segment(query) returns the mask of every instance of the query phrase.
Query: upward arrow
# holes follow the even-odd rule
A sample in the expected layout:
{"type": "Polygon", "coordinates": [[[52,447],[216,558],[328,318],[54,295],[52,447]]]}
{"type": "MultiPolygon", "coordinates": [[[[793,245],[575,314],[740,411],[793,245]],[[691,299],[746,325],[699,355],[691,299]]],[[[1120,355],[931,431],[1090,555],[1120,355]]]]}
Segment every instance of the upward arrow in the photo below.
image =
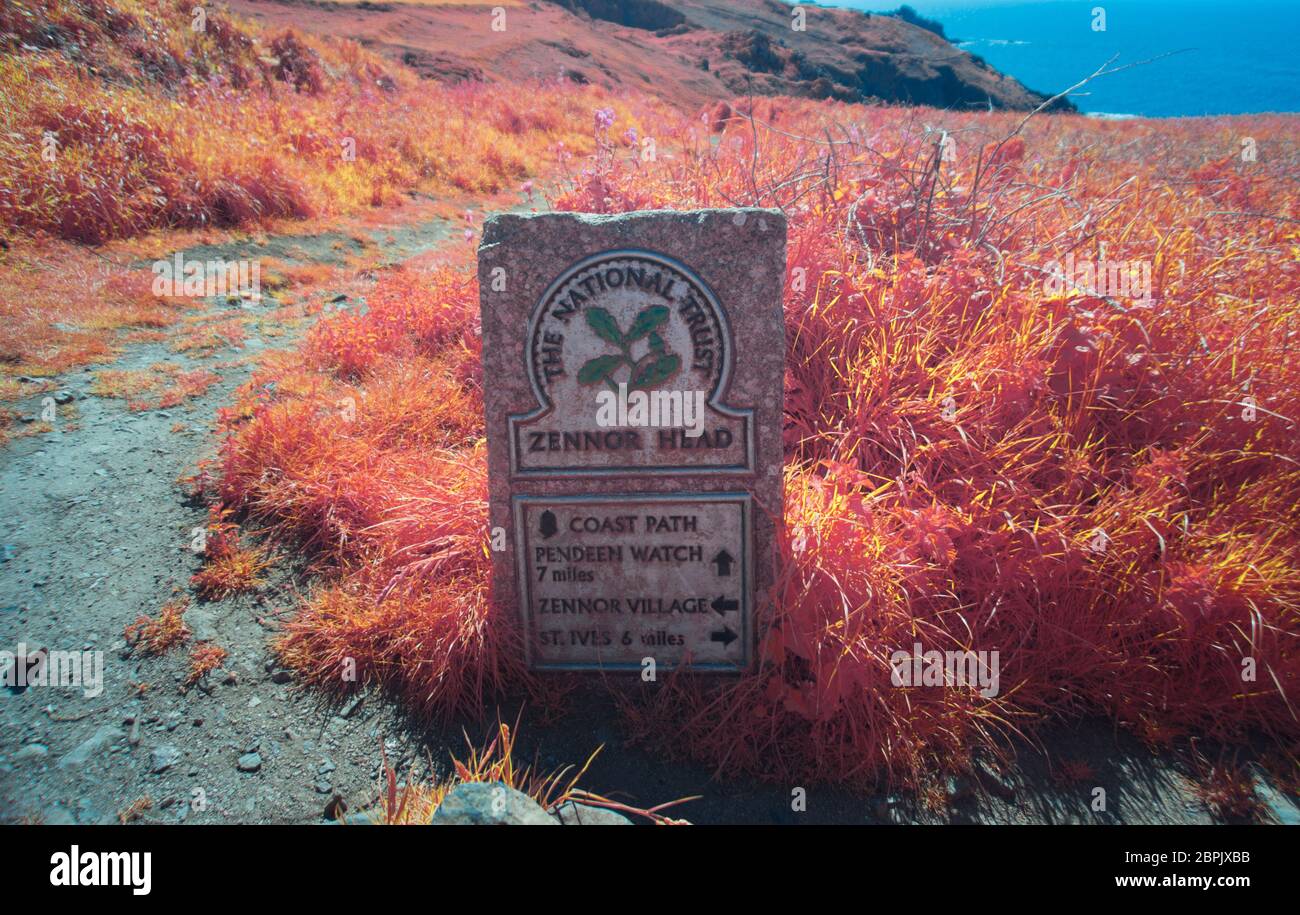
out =
{"type": "Polygon", "coordinates": [[[724,577],[729,576],[734,559],[724,548],[715,555],[711,562],[717,566],[717,574],[724,577]]]}

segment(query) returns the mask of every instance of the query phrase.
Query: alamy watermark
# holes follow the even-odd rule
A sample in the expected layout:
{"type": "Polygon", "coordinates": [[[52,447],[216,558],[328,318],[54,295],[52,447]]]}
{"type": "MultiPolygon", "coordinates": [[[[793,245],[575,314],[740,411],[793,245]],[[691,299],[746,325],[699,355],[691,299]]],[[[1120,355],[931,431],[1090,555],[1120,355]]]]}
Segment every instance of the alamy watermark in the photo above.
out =
{"type": "Polygon", "coordinates": [[[1000,690],[1000,663],[998,651],[924,650],[919,642],[914,644],[911,652],[904,650],[895,651],[890,657],[892,685],[900,687],[937,686],[974,688],[985,698],[995,698],[1000,690]]]}
{"type": "Polygon", "coordinates": [[[1117,261],[1105,259],[1104,247],[1098,260],[1078,260],[1072,252],[1066,255],[1064,262],[1053,260],[1044,265],[1048,275],[1044,282],[1044,290],[1047,295],[1057,297],[1068,294],[1100,296],[1149,302],[1152,297],[1152,271],[1150,262],[1141,260],[1117,261]]]}
{"type": "Polygon", "coordinates": [[[79,845],[71,845],[69,852],[57,852],[50,857],[51,870],[49,879],[52,886],[129,886],[135,896],[148,895],[151,891],[151,852],[109,852],[81,851],[79,845]]]}
{"type": "Polygon", "coordinates": [[[103,693],[103,672],[104,660],[102,651],[49,651],[42,649],[29,654],[26,643],[18,643],[16,652],[0,649],[0,685],[21,690],[30,687],[49,686],[82,688],[84,698],[95,698],[103,693]]]}
{"type": "Polygon", "coordinates": [[[260,273],[260,260],[200,260],[184,258],[178,251],[171,260],[158,260],[151,265],[154,276],[152,288],[153,295],[173,297],[221,297],[238,296],[256,301],[261,298],[260,273]]]}
{"type": "Polygon", "coordinates": [[[596,415],[597,425],[604,428],[648,427],[653,428],[682,428],[686,437],[694,439],[700,437],[704,430],[705,394],[700,390],[658,390],[652,391],[634,390],[629,393],[627,383],[619,382],[616,390],[600,390],[596,395],[598,407],[596,415]]]}

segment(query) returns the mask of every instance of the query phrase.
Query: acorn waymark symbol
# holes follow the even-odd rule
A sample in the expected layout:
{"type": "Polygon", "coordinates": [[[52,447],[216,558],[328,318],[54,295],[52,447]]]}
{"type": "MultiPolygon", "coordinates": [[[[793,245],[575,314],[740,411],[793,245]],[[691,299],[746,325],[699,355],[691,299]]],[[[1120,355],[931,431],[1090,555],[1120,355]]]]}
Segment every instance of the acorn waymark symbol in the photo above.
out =
{"type": "Polygon", "coordinates": [[[557,520],[553,512],[546,510],[540,515],[540,531],[541,535],[544,539],[548,539],[554,535],[558,530],[557,520]]]}

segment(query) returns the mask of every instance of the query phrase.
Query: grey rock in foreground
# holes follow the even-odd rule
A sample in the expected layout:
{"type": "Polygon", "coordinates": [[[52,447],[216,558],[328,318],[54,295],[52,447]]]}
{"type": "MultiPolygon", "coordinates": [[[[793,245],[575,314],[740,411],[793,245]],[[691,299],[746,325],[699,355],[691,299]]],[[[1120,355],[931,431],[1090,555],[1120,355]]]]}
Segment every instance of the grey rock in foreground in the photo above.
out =
{"type": "Polygon", "coordinates": [[[604,808],[580,804],[570,801],[557,808],[554,813],[555,818],[563,825],[634,825],[630,819],[615,811],[604,808]]]}
{"type": "Polygon", "coordinates": [[[105,725],[100,727],[88,738],[61,759],[58,764],[60,768],[73,767],[83,765],[91,758],[107,747],[121,735],[120,729],[110,725],[105,725]]]}
{"type": "Polygon", "coordinates": [[[171,745],[163,745],[154,749],[151,754],[150,773],[159,774],[164,772],[180,761],[182,754],[179,749],[171,745]]]}
{"type": "Polygon", "coordinates": [[[37,743],[33,743],[23,747],[14,754],[13,759],[16,761],[23,761],[31,759],[43,760],[48,757],[49,751],[45,745],[37,743]]]}
{"type": "Polygon", "coordinates": [[[528,796],[499,782],[460,784],[449,792],[432,816],[430,825],[559,825],[558,821],[528,796]]]}

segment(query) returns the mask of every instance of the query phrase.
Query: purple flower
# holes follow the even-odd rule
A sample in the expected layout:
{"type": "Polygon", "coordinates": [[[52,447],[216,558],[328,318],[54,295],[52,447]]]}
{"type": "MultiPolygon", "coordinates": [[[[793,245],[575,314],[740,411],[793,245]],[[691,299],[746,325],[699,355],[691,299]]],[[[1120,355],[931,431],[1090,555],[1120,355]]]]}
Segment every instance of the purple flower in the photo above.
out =
{"type": "Polygon", "coordinates": [[[604,108],[595,110],[595,125],[598,130],[608,130],[613,124],[615,120],[615,111],[611,108],[604,108]]]}

